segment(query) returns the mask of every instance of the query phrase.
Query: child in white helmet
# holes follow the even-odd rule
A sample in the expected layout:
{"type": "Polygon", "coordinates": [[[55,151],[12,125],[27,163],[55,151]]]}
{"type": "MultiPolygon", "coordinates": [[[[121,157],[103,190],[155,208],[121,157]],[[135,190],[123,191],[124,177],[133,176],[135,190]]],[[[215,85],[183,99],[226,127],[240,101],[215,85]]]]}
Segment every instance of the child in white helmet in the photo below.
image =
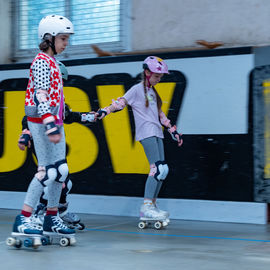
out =
{"type": "Polygon", "coordinates": [[[161,186],[167,175],[169,170],[164,158],[163,134],[162,125],[167,128],[173,139],[177,141],[179,147],[182,145],[183,141],[175,126],[171,125],[170,121],[161,110],[162,101],[158,93],[155,88],[155,85],[160,82],[163,74],[169,73],[167,65],[162,59],[155,56],[148,56],[143,63],[143,78],[142,82],[135,85],[125,93],[125,95],[112,102],[110,106],[99,110],[96,115],[97,119],[101,119],[110,113],[122,110],[126,105],[130,105],[132,109],[134,117],[136,130],[136,140],[141,142],[150,165],[150,171],[146,182],[144,196],[144,202],[140,210],[140,220],[167,220],[169,215],[168,212],[161,210],[157,208],[156,202],[161,186]]]}
{"type": "Polygon", "coordinates": [[[61,72],[58,64],[54,56],[63,52],[68,44],[70,35],[74,33],[73,25],[67,18],[57,15],[50,15],[45,17],[39,22],[38,33],[41,42],[39,46],[41,52],[37,54],[32,63],[30,69],[30,75],[26,92],[25,103],[25,113],[27,117],[27,123],[33,139],[36,154],[39,166],[39,170],[35,175],[28,188],[21,213],[16,218],[13,227],[12,235],[37,235],[41,234],[52,235],[65,235],[72,236],[75,232],[75,230],[68,228],[57,215],[60,196],[63,184],[68,176],[68,167],[66,161],[66,150],[65,135],[63,125],[64,113],[64,103],[63,84],[61,72]],[[43,228],[39,227],[32,223],[31,215],[45,187],[48,187],[48,202],[46,215],[44,219],[43,228]]]}
{"type": "MultiPolygon", "coordinates": [[[[68,211],[68,206],[67,197],[72,187],[72,180],[68,176],[63,184],[58,209],[59,215],[64,222],[71,228],[77,228],[81,230],[85,227],[83,223],[81,223],[80,218],[77,214],[68,211]]],[[[65,113],[64,124],[70,124],[75,122],[87,125],[91,123],[95,122],[95,117],[94,113],[73,112],[65,102],[65,113]]],[[[26,150],[26,147],[30,149],[34,155],[36,155],[33,140],[28,125],[27,120],[27,116],[24,116],[22,120],[22,132],[19,139],[18,143],[18,147],[22,150],[26,150]]],[[[35,209],[33,219],[38,225],[42,226],[44,219],[44,211],[46,211],[48,200],[48,189],[46,186],[40,198],[40,202],[35,209]]],[[[62,75],[63,81],[68,81],[68,72],[65,66],[61,61],[57,61],[62,75]]]]}

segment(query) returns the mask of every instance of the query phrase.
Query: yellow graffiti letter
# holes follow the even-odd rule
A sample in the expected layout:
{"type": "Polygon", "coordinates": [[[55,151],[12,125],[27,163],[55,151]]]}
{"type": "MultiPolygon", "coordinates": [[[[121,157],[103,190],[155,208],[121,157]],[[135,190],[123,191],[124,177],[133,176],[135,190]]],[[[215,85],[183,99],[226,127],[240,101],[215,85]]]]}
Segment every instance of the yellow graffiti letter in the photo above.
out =
{"type": "MultiPolygon", "coordinates": [[[[85,126],[78,123],[71,124],[65,125],[66,140],[69,147],[69,151],[67,156],[67,160],[69,168],[69,172],[73,173],[81,171],[91,166],[95,161],[97,157],[98,153],[98,143],[95,136],[91,130],[85,126]]],[[[86,112],[92,111],[89,103],[88,96],[81,90],[77,88],[73,87],[65,87],[64,90],[66,102],[71,108],[73,111],[86,112]]]]}
{"type": "Polygon", "coordinates": [[[0,159],[0,172],[7,172],[15,170],[21,167],[25,161],[27,151],[22,151],[17,147],[18,140],[22,130],[21,122],[24,115],[24,103],[25,91],[5,91],[4,94],[4,125],[3,155],[0,159]]]}

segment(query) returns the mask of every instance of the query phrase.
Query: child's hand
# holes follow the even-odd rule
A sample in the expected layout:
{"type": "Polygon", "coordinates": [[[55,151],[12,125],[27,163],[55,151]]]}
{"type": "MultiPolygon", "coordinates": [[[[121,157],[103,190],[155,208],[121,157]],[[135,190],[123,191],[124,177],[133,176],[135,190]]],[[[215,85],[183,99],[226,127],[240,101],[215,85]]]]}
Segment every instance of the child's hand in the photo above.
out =
{"type": "Polygon", "coordinates": [[[178,142],[178,146],[180,147],[183,143],[182,134],[177,132],[177,129],[175,125],[170,128],[168,128],[168,131],[171,135],[173,139],[174,140],[178,142]]]}
{"type": "Polygon", "coordinates": [[[25,147],[29,147],[30,149],[31,145],[31,134],[29,130],[28,129],[24,129],[21,134],[19,139],[18,144],[19,149],[23,151],[24,149],[25,151],[25,147]]]}
{"type": "Polygon", "coordinates": [[[104,109],[99,109],[95,114],[96,119],[102,120],[100,119],[102,119],[107,115],[107,111],[104,109]]]}

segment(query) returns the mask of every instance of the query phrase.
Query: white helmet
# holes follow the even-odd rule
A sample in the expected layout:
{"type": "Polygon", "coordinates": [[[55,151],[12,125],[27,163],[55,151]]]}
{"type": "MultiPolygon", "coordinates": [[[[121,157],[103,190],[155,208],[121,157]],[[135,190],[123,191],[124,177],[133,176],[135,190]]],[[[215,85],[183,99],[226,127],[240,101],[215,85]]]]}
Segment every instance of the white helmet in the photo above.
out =
{"type": "Polygon", "coordinates": [[[58,34],[74,34],[74,29],[73,25],[70,20],[63,16],[55,15],[49,15],[43,18],[42,18],[39,24],[38,31],[38,35],[40,39],[43,39],[45,34],[52,34],[50,35],[55,36],[58,34]]]}

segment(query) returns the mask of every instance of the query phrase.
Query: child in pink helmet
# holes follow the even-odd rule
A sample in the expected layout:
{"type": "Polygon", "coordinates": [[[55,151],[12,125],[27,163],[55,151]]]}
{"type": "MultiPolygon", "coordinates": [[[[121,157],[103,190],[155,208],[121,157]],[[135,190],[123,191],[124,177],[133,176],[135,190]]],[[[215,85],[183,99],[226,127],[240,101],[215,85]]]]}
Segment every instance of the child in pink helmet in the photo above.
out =
{"type": "Polygon", "coordinates": [[[140,210],[140,220],[164,220],[168,219],[169,213],[165,211],[158,209],[156,204],[156,200],[163,182],[167,177],[169,170],[168,166],[165,162],[163,140],[164,137],[162,127],[163,125],[172,136],[173,139],[177,141],[178,146],[182,145],[183,141],[175,126],[172,125],[161,109],[162,101],[158,93],[155,88],[155,85],[160,82],[163,75],[169,73],[167,65],[162,59],[155,56],[148,56],[143,63],[143,81],[135,85],[128,90],[123,97],[113,100],[112,104],[107,107],[100,109],[96,114],[96,118],[101,119],[110,113],[122,110],[126,105],[130,105],[134,115],[136,134],[136,140],[141,142],[150,165],[150,171],[145,185],[144,200],[140,210]]]}

